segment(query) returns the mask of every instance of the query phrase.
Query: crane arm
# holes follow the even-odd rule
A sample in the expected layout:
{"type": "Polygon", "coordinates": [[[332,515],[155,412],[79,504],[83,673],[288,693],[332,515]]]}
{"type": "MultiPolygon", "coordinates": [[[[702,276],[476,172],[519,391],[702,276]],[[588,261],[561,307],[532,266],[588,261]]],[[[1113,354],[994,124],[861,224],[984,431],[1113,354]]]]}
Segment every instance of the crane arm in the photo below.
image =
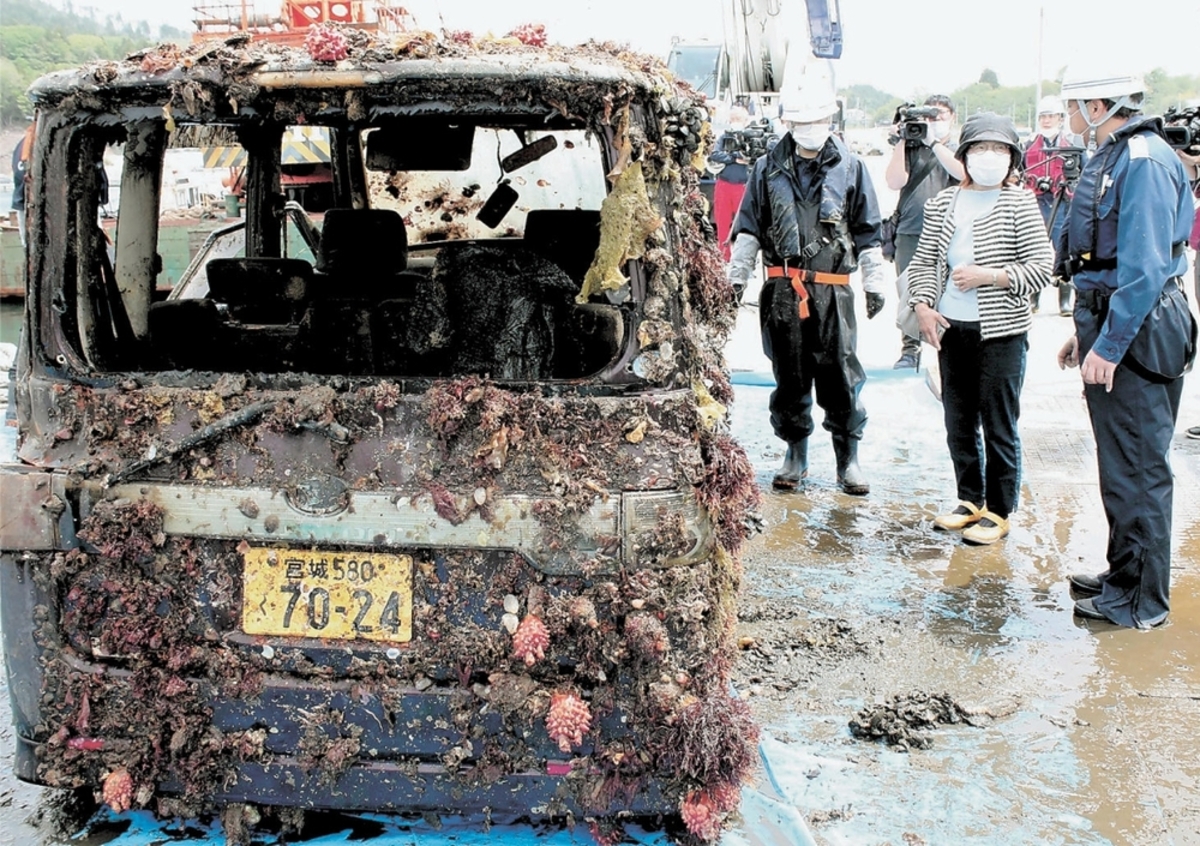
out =
{"type": "MultiPolygon", "coordinates": [[[[791,44],[788,35],[799,28],[790,23],[783,7],[783,0],[727,0],[725,8],[725,39],[730,60],[730,86],[734,97],[752,93],[774,93],[780,90],[791,44]]],[[[812,54],[820,58],[839,58],[842,50],[842,35],[839,0],[805,0],[809,41],[812,54]]]]}

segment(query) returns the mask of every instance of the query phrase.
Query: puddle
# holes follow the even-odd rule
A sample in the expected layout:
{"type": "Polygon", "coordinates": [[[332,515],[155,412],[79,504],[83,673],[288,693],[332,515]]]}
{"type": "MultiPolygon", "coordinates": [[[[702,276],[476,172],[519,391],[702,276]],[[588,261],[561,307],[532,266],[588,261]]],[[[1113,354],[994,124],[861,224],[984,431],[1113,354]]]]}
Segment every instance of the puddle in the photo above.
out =
{"type": "MultiPolygon", "coordinates": [[[[827,736],[822,742],[801,744],[803,751],[769,738],[764,741],[765,753],[777,762],[776,779],[784,799],[817,815],[812,830],[819,843],[840,844],[888,842],[1009,846],[1016,843],[1061,844],[1109,844],[1082,815],[1049,809],[1066,806],[1085,777],[1067,740],[1030,731],[1021,745],[988,742],[988,731],[967,726],[938,730],[932,749],[907,754],[876,745],[847,745],[846,733],[826,722],[796,720],[788,730],[803,737],[827,736]],[[832,809],[840,814],[823,823],[832,809]]],[[[1004,729],[1006,736],[1021,726],[1009,723],[1004,729]]]]}

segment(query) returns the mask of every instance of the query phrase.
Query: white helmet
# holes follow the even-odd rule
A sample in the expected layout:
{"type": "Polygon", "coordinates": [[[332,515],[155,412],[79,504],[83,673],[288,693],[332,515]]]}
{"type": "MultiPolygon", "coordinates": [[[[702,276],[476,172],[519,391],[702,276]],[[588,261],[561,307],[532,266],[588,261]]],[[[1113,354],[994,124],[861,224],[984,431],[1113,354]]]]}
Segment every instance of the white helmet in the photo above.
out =
{"type": "Polygon", "coordinates": [[[1142,75],[1123,71],[1094,72],[1083,69],[1076,71],[1072,68],[1068,68],[1063,80],[1060,97],[1063,101],[1100,99],[1113,101],[1146,91],[1142,75]]]}
{"type": "Polygon", "coordinates": [[[1047,115],[1057,115],[1061,116],[1063,112],[1062,102],[1059,97],[1052,95],[1046,95],[1039,101],[1037,113],[1038,116],[1047,115]]]}
{"type": "Polygon", "coordinates": [[[785,71],[780,104],[780,119],[795,123],[812,123],[835,114],[838,110],[832,65],[830,61],[811,58],[805,62],[790,62],[785,71]]]}
{"type": "Polygon", "coordinates": [[[1060,94],[1063,102],[1101,100],[1111,103],[1102,116],[1093,119],[1081,106],[1079,111],[1087,125],[1084,135],[1084,142],[1088,150],[1094,151],[1098,145],[1098,128],[1126,108],[1134,112],[1140,111],[1145,87],[1142,75],[1124,71],[1077,69],[1068,68],[1064,76],[1060,94]]]}

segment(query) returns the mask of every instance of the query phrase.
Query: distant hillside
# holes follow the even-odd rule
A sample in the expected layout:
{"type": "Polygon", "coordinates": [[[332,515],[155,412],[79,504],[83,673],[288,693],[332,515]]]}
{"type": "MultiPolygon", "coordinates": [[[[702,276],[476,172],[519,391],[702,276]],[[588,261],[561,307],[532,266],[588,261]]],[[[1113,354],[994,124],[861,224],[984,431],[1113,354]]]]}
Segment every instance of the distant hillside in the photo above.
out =
{"type": "Polygon", "coordinates": [[[3,0],[3,15],[0,27],[0,125],[5,126],[22,123],[30,108],[25,92],[31,83],[44,73],[100,59],[119,59],[136,49],[158,42],[188,40],[189,34],[172,27],[161,27],[154,33],[146,22],[123,21],[119,13],[103,17],[88,16],[58,9],[38,0],[3,0]]]}
{"type": "MultiPolygon", "coordinates": [[[[957,108],[960,123],[972,113],[990,111],[1008,115],[1021,127],[1032,127],[1036,114],[1037,91],[1034,85],[1002,86],[993,72],[984,69],[978,82],[947,93],[957,108]]],[[[1200,75],[1169,76],[1160,68],[1144,74],[1148,92],[1144,107],[1145,114],[1160,114],[1169,108],[1185,106],[1200,98],[1200,75]]],[[[896,108],[902,101],[888,93],[867,85],[854,85],[841,92],[849,108],[862,110],[870,126],[890,123],[896,108]]],[[[1055,80],[1043,80],[1042,95],[1058,94],[1060,83],[1055,80]]],[[[919,103],[924,101],[924,96],[914,98],[919,103]]]]}
{"type": "Polygon", "coordinates": [[[77,7],[71,2],[66,2],[66,10],[62,10],[39,0],[3,0],[3,27],[14,26],[36,26],[51,30],[60,30],[67,34],[118,35],[143,38],[149,40],[173,40],[190,38],[189,34],[174,27],[164,26],[154,30],[144,21],[125,21],[120,13],[98,16],[96,8],[86,5],[86,0],[77,7]]]}

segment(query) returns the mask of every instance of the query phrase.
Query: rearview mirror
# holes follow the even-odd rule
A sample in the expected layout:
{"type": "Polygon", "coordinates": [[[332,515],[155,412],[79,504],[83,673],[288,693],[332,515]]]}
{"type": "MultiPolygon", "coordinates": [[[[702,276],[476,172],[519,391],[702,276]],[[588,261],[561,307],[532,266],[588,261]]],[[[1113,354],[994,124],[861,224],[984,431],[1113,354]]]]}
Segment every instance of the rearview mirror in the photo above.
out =
{"type": "Polygon", "coordinates": [[[557,138],[552,135],[547,135],[527,145],[503,158],[501,162],[501,168],[507,174],[542,158],[557,147],[557,138]]]}
{"type": "Polygon", "coordinates": [[[515,204],[519,194],[506,180],[496,187],[476,216],[479,221],[489,228],[495,229],[515,204]]]}

